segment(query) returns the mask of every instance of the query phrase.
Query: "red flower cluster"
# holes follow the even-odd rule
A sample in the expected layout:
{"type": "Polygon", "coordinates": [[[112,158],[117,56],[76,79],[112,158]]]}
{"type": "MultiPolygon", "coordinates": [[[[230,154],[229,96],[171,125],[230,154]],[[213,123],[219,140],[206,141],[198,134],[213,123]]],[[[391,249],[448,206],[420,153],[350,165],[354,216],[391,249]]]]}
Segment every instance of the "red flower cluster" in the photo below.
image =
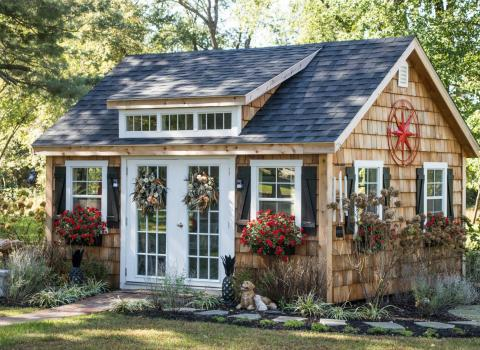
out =
{"type": "Polygon", "coordinates": [[[65,239],[68,244],[89,245],[93,245],[96,237],[106,233],[106,223],[102,221],[101,212],[95,208],[83,208],[79,206],[70,211],[65,210],[54,223],[54,229],[57,234],[65,239]]]}
{"type": "Polygon", "coordinates": [[[255,252],[260,255],[272,255],[281,256],[283,260],[287,260],[287,252],[297,246],[302,244],[305,238],[303,230],[295,225],[295,216],[282,213],[274,214],[269,210],[265,211],[259,211],[257,214],[257,219],[248,222],[247,226],[243,229],[240,241],[241,245],[249,246],[255,252]]]}

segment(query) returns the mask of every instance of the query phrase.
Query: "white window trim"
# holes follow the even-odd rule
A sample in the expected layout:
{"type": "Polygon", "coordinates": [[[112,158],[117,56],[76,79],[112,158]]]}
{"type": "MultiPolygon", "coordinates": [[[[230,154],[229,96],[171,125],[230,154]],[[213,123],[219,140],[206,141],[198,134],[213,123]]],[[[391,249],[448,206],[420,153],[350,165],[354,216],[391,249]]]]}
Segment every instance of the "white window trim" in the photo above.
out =
{"type": "Polygon", "coordinates": [[[448,206],[447,199],[448,201],[447,192],[447,176],[448,164],[445,162],[424,162],[423,166],[424,172],[424,194],[423,198],[424,204],[424,213],[426,216],[427,212],[427,170],[443,170],[442,187],[443,185],[442,192],[442,211],[444,215],[447,215],[447,204],[448,206]]]}
{"type": "Polygon", "coordinates": [[[83,161],[65,161],[66,173],[66,210],[73,210],[73,196],[72,179],[73,181],[72,172],[72,168],[79,168],[102,167],[102,183],[101,206],[102,220],[105,221],[107,220],[107,177],[108,161],[102,161],[87,160],[83,161]]]}
{"type": "Polygon", "coordinates": [[[255,218],[259,207],[258,186],[258,169],[266,167],[293,167],[295,170],[295,177],[294,184],[295,188],[294,205],[295,224],[301,227],[301,194],[302,190],[301,185],[302,172],[303,160],[250,160],[251,172],[251,195],[250,218],[255,218]]]}
{"type": "MultiPolygon", "coordinates": [[[[383,174],[384,162],[377,160],[354,160],[355,176],[355,185],[354,192],[358,194],[358,187],[359,183],[358,178],[358,173],[360,168],[378,168],[377,181],[377,196],[379,196],[383,186],[383,174]]],[[[378,212],[377,213],[380,219],[383,217],[383,209],[381,204],[377,208],[378,212]]],[[[355,216],[357,216],[357,212],[355,209],[355,216]]]]}
{"type": "Polygon", "coordinates": [[[216,107],[196,108],[154,109],[124,110],[119,110],[119,138],[149,138],[170,137],[174,138],[193,137],[212,137],[239,136],[241,129],[241,121],[242,115],[241,106],[230,106],[228,107],[216,107]],[[232,125],[231,129],[206,130],[199,130],[198,115],[204,113],[232,113],[232,125]],[[184,130],[166,131],[161,129],[162,122],[161,118],[162,114],[194,114],[194,120],[193,130],[184,130]],[[127,115],[131,116],[142,115],[157,115],[157,130],[151,131],[127,131],[126,125],[127,115]]]}

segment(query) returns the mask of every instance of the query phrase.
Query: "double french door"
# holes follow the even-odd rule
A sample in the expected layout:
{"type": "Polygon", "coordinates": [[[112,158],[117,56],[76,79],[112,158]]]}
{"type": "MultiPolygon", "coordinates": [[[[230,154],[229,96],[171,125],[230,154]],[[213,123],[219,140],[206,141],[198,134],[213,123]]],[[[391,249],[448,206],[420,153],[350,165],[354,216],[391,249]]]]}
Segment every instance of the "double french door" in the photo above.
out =
{"type": "Polygon", "coordinates": [[[234,254],[234,159],[181,159],[128,159],[125,163],[127,176],[126,211],[126,235],[124,251],[125,263],[125,282],[141,282],[150,283],[167,275],[184,276],[189,284],[194,285],[215,287],[220,285],[224,273],[219,256],[227,254],[234,254]],[[152,174],[165,182],[167,188],[166,207],[145,216],[131,199],[136,177],[152,174]],[[187,192],[188,180],[192,174],[205,172],[214,178],[219,194],[218,202],[203,211],[188,209],[182,200],[187,192]]]}

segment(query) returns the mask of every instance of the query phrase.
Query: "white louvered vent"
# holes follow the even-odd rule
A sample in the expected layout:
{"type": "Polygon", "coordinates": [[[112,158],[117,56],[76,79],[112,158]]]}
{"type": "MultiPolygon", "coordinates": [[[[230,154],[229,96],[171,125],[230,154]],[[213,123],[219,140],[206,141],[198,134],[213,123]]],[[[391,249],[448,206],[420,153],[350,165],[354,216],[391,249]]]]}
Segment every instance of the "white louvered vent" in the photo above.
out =
{"type": "Polygon", "coordinates": [[[398,86],[401,87],[406,88],[408,87],[409,75],[408,73],[409,69],[408,64],[406,63],[404,63],[400,65],[398,73],[398,86]]]}

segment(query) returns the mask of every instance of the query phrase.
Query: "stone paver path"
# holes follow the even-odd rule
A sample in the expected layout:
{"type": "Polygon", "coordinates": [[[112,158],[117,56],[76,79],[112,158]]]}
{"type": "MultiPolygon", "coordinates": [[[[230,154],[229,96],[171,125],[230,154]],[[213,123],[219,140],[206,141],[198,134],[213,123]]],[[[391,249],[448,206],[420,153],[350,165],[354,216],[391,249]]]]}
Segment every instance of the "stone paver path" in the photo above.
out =
{"type": "Polygon", "coordinates": [[[455,327],[453,324],[444,323],[440,322],[428,321],[424,321],[426,322],[415,322],[416,325],[421,327],[437,329],[438,330],[447,329],[451,329],[455,327]]]}
{"type": "Polygon", "coordinates": [[[319,321],[320,324],[331,327],[346,326],[347,324],[348,323],[344,320],[330,319],[321,318],[319,321]]]}
{"type": "Polygon", "coordinates": [[[143,298],[147,295],[143,293],[135,293],[131,292],[117,291],[102,294],[81,300],[75,303],[38,311],[30,313],[7,317],[0,317],[0,326],[8,325],[27,322],[59,319],[68,317],[84,315],[106,311],[112,306],[113,302],[119,298],[143,298]]]}
{"type": "Polygon", "coordinates": [[[273,321],[279,323],[284,323],[288,321],[294,320],[295,321],[306,321],[307,319],[302,317],[286,316],[281,316],[274,318],[273,321]]]}
{"type": "Polygon", "coordinates": [[[455,316],[471,320],[480,322],[480,305],[466,305],[464,306],[459,306],[453,309],[449,310],[449,313],[455,316]]]}
{"type": "Polygon", "coordinates": [[[363,322],[366,324],[372,327],[374,327],[391,330],[403,330],[406,328],[401,325],[391,321],[389,322],[363,322]]]}
{"type": "Polygon", "coordinates": [[[229,316],[229,317],[233,318],[242,319],[247,319],[251,321],[254,321],[259,320],[262,318],[259,314],[253,313],[240,313],[242,314],[237,314],[229,316]]]}
{"type": "Polygon", "coordinates": [[[228,315],[229,312],[224,310],[206,310],[208,311],[203,311],[195,313],[195,315],[204,316],[224,316],[228,315]]]}

